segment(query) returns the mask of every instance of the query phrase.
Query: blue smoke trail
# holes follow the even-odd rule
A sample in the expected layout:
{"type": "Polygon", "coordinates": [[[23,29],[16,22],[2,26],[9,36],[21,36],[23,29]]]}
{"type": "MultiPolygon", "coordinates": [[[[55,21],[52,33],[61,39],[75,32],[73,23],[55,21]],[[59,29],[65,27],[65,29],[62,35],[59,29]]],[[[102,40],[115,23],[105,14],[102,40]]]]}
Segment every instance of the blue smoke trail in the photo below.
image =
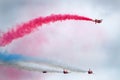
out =
{"type": "Polygon", "coordinates": [[[28,59],[23,56],[19,54],[10,54],[6,52],[2,53],[0,51],[0,61],[5,62],[9,62],[10,63],[18,61],[28,59]]]}

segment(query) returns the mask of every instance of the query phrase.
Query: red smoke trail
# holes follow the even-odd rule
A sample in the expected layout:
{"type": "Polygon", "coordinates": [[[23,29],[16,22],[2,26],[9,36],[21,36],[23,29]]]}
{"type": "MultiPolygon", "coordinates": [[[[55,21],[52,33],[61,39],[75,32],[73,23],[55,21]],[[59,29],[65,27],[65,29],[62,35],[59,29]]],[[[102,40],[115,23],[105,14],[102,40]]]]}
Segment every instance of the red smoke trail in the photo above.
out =
{"type": "Polygon", "coordinates": [[[15,39],[19,38],[31,33],[32,31],[33,33],[33,30],[40,26],[42,26],[42,24],[46,24],[52,22],[60,21],[65,20],[83,20],[88,21],[92,21],[94,20],[86,17],[75,15],[70,15],[68,14],[62,15],[58,14],[60,15],[52,15],[44,17],[40,17],[29,21],[30,22],[23,23],[22,25],[16,26],[17,28],[16,29],[14,28],[5,33],[4,32],[0,38],[0,46],[4,46],[10,43],[15,39]]]}

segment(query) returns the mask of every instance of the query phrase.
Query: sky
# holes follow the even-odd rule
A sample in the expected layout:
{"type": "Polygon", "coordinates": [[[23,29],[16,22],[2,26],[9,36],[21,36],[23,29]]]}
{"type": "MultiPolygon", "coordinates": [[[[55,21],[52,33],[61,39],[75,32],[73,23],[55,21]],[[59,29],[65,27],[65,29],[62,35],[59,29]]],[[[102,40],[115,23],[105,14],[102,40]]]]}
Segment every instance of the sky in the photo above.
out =
{"type": "Polygon", "coordinates": [[[120,28],[119,29],[120,23],[119,24],[120,15],[119,17],[120,11],[120,1],[118,0],[63,0],[58,0],[60,1],[54,0],[0,0],[0,32],[5,32],[14,27],[18,25],[40,16],[47,16],[53,14],[77,14],[77,15],[89,17],[93,19],[103,19],[103,22],[100,24],[94,24],[93,22],[79,21],[65,21],[46,24],[41,27],[40,27],[32,33],[28,35],[21,38],[15,40],[10,44],[4,47],[0,47],[0,51],[6,51],[12,53],[16,53],[21,54],[27,56],[38,57],[36,58],[42,57],[46,59],[50,59],[52,60],[59,61],[72,65],[74,65],[82,69],[86,70],[90,68],[94,71],[94,75],[90,75],[82,73],[72,73],[67,75],[61,74],[42,74],[38,72],[30,71],[15,69],[13,67],[9,67],[2,65],[0,67],[1,69],[0,74],[0,78],[2,78],[2,80],[17,80],[15,79],[22,80],[64,80],[68,79],[81,80],[119,80],[120,68],[119,70],[120,65],[120,61],[119,63],[120,57],[120,30],[119,32],[120,28]]]}

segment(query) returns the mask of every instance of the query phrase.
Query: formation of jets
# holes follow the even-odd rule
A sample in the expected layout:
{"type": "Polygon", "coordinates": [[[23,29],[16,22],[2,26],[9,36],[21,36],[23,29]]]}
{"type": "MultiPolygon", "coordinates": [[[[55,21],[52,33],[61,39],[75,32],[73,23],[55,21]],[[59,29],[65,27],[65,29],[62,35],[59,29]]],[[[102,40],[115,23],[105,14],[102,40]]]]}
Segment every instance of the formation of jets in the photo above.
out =
{"type": "Polygon", "coordinates": [[[88,71],[80,69],[74,66],[72,66],[65,64],[57,62],[52,61],[45,59],[40,58],[37,60],[38,59],[34,60],[34,58],[29,58],[29,60],[27,56],[27,59],[24,55],[24,57],[16,54],[9,54],[9,55],[5,53],[3,54],[4,53],[0,53],[0,67],[2,64],[5,68],[5,66],[7,67],[9,66],[20,69],[32,71],[36,71],[44,73],[61,73],[66,74],[74,72],[77,73],[75,72],[80,73],[84,73],[93,74],[93,72],[90,68],[88,71]]]}
{"type": "MultiPolygon", "coordinates": [[[[101,20],[97,19],[96,19],[92,21],[96,23],[94,24],[98,23],[102,23],[102,18],[101,20]]],[[[89,74],[93,74],[93,72],[90,68],[87,72],[89,74]]],[[[66,70],[63,70],[64,75],[65,74],[68,74],[70,72],[66,70]]],[[[43,73],[47,73],[47,71],[43,71],[43,73]]]]}
{"type": "MultiPolygon", "coordinates": [[[[89,69],[87,72],[89,73],[87,74],[93,74],[93,71],[89,69]]],[[[67,74],[70,73],[66,70],[63,70],[64,75],[65,74],[67,74]]],[[[47,71],[42,71],[42,73],[47,73],[47,71]]]]}
{"type": "MultiPolygon", "coordinates": [[[[65,74],[71,73],[70,72],[70,70],[77,72],[87,72],[89,74],[93,74],[93,72],[90,68],[88,71],[84,71],[73,69],[67,69],[69,68],[64,69],[63,68],[66,66],[55,65],[53,64],[50,64],[48,60],[48,62],[42,61],[44,62],[38,62],[40,63],[26,61],[22,61],[20,62],[13,63],[10,65],[23,69],[34,70],[39,71],[43,73],[55,72],[60,73],[58,72],[65,74]],[[42,66],[41,68],[42,64],[44,66],[47,68],[49,67],[53,68],[58,67],[58,68],[62,68],[63,70],[64,71],[60,71],[49,69],[44,69],[42,66]],[[47,66],[48,67],[46,67],[46,66],[47,66]]],[[[92,21],[96,23],[94,24],[98,23],[102,23],[102,18],[101,20],[97,19],[96,19],[92,21]]],[[[9,64],[5,62],[4,61],[3,59],[2,63],[0,60],[0,65],[3,64],[7,64],[8,67],[9,64]]],[[[0,32],[1,34],[1,30],[0,32]]],[[[5,58],[6,58],[6,57],[5,56],[5,58]]]]}

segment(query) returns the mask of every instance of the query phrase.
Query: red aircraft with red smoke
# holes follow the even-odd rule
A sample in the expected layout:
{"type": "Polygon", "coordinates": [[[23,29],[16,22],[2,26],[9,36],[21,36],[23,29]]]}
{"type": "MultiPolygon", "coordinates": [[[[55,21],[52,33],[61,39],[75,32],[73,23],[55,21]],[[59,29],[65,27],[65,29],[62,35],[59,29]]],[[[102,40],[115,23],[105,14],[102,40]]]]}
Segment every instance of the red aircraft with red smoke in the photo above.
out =
{"type": "Polygon", "coordinates": [[[102,18],[101,20],[96,19],[92,21],[96,23],[94,24],[98,23],[101,23],[102,22],[102,18]]]}

